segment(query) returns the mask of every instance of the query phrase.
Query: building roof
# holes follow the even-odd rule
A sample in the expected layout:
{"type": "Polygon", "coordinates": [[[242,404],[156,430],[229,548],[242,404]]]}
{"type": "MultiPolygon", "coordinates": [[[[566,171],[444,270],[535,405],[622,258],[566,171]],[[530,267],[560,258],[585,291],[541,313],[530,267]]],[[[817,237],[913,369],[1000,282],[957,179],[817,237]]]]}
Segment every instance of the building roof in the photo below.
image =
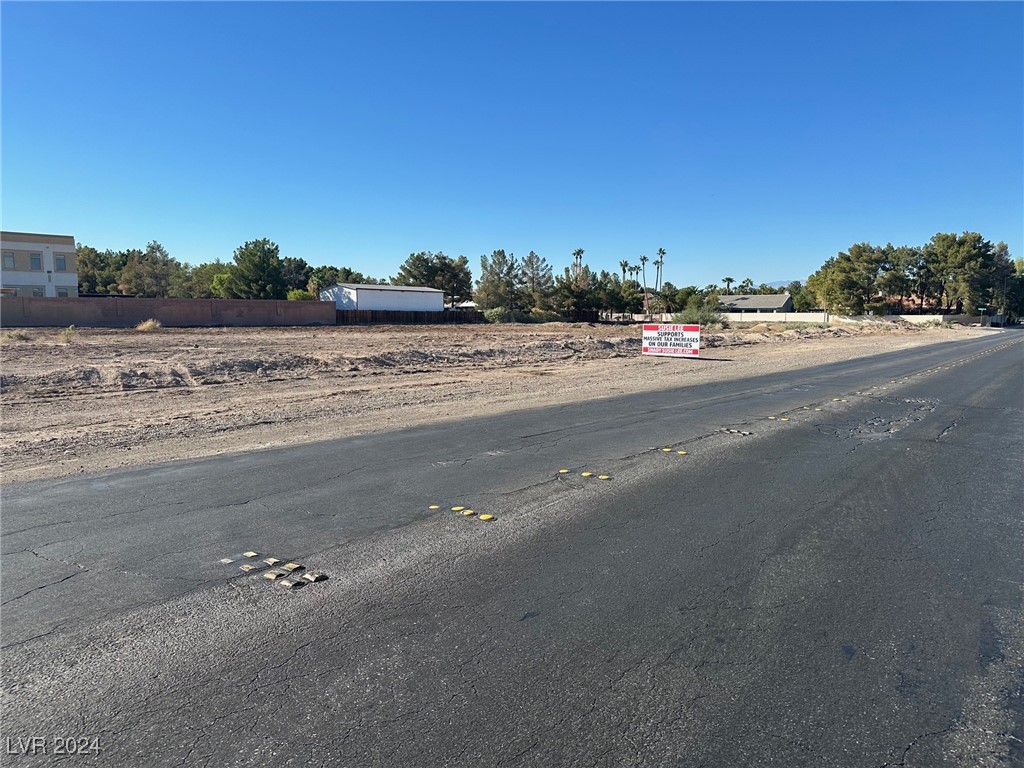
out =
{"type": "Polygon", "coordinates": [[[376,290],[406,292],[424,292],[443,293],[443,290],[426,287],[414,286],[382,285],[374,284],[359,284],[343,283],[333,287],[341,287],[353,289],[368,290],[376,290]]]}
{"type": "Polygon", "coordinates": [[[4,230],[0,232],[0,240],[11,242],[23,242],[40,244],[53,243],[75,246],[75,238],[71,235],[18,232],[4,230]]]}
{"type": "Polygon", "coordinates": [[[782,309],[792,297],[787,293],[782,294],[760,294],[746,295],[742,294],[719,296],[720,305],[725,309],[731,309],[742,310],[746,309],[759,310],[782,309]]]}

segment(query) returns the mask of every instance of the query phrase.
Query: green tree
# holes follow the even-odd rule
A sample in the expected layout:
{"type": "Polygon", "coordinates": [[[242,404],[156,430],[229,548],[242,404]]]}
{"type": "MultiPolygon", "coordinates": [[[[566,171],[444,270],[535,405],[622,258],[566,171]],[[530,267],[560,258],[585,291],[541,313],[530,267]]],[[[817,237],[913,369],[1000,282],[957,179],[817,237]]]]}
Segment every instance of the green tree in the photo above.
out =
{"type": "Polygon", "coordinates": [[[645,266],[649,260],[646,255],[641,255],[639,259],[642,272],[643,282],[643,297],[644,313],[648,314],[650,311],[649,301],[647,287],[645,266]]]}
{"type": "Polygon", "coordinates": [[[898,301],[899,312],[904,311],[904,303],[907,298],[912,295],[914,287],[913,275],[915,267],[922,255],[919,249],[903,246],[896,248],[887,245],[887,260],[882,264],[881,273],[877,279],[877,288],[887,297],[895,297],[898,301]]]}
{"type": "Polygon", "coordinates": [[[184,284],[186,296],[190,298],[217,298],[223,297],[214,290],[214,280],[217,275],[230,274],[230,270],[233,265],[224,263],[218,259],[212,262],[200,264],[188,270],[188,274],[184,284]]]}
{"type": "Polygon", "coordinates": [[[522,308],[524,303],[523,296],[525,286],[522,271],[519,262],[513,254],[508,254],[500,249],[492,252],[491,256],[481,255],[481,271],[474,295],[478,307],[482,309],[504,308],[514,312],[522,308]]]}
{"type": "Polygon", "coordinates": [[[285,299],[287,289],[282,273],[278,245],[268,239],[264,238],[245,243],[235,250],[233,257],[235,264],[226,285],[226,291],[232,298],[255,299],[285,299]]]}
{"type": "Polygon", "coordinates": [[[313,293],[304,289],[298,289],[292,288],[287,291],[286,298],[290,301],[311,300],[315,300],[318,298],[313,293]]]}
{"type": "Polygon", "coordinates": [[[602,271],[598,277],[597,286],[597,303],[600,309],[606,310],[615,313],[621,313],[626,311],[627,305],[623,289],[623,285],[618,274],[602,271]]]}
{"type": "Polygon", "coordinates": [[[993,284],[992,288],[994,296],[993,303],[998,307],[1000,313],[1006,315],[1009,309],[1008,292],[1008,287],[1015,273],[1014,263],[1010,256],[1007,244],[1001,241],[993,247],[993,284]]]}
{"type": "Polygon", "coordinates": [[[78,243],[76,247],[76,259],[79,289],[79,293],[108,293],[107,286],[111,282],[106,276],[108,265],[107,254],[102,253],[93,247],[78,243]]]}
{"type": "Polygon", "coordinates": [[[964,232],[960,236],[950,233],[937,233],[924,247],[924,256],[940,288],[945,311],[949,313],[955,306],[957,312],[967,310],[971,312],[992,298],[996,275],[994,246],[977,232],[964,232]]]}
{"type": "Polygon", "coordinates": [[[521,263],[522,280],[526,303],[533,308],[543,310],[550,310],[553,306],[554,283],[552,269],[545,259],[531,250],[521,263]]]}
{"type": "Polygon", "coordinates": [[[393,285],[417,286],[433,288],[444,291],[445,302],[451,305],[467,300],[472,296],[472,277],[466,256],[460,256],[453,259],[442,252],[418,252],[410,255],[400,267],[398,275],[390,280],[393,285]]]}
{"type": "Polygon", "coordinates": [[[581,264],[577,270],[575,262],[572,269],[565,268],[564,274],[555,278],[556,300],[560,309],[568,311],[579,311],[600,309],[599,279],[586,264],[581,264]]]}
{"type": "Polygon", "coordinates": [[[101,253],[95,248],[79,244],[76,248],[79,289],[80,293],[92,293],[109,294],[118,293],[121,274],[129,256],[142,253],[137,250],[115,252],[109,249],[101,253]]]}
{"type": "Polygon", "coordinates": [[[671,282],[665,281],[662,285],[660,292],[660,298],[666,312],[676,312],[680,307],[677,302],[677,295],[679,291],[671,282]]]}
{"type": "Polygon", "coordinates": [[[847,312],[851,314],[862,314],[875,302],[878,291],[877,279],[889,256],[888,250],[866,243],[858,243],[829,260],[813,275],[808,278],[808,285],[816,295],[820,304],[832,312],[847,312]]]}
{"type": "Polygon", "coordinates": [[[677,311],[686,308],[689,304],[691,296],[697,296],[699,301],[699,292],[696,286],[690,285],[677,290],[673,300],[673,304],[677,311]]]}
{"type": "Polygon", "coordinates": [[[125,265],[120,274],[119,289],[123,295],[141,297],[185,297],[186,272],[182,264],[168,254],[165,248],[156,241],[151,241],[144,251],[133,251],[128,255],[125,265]]]}
{"type": "Polygon", "coordinates": [[[638,282],[631,279],[622,284],[621,288],[621,292],[623,300],[623,311],[630,314],[634,314],[641,313],[643,309],[643,299],[640,286],[638,282]]]}
{"type": "Polygon", "coordinates": [[[286,257],[281,260],[281,272],[286,286],[290,289],[297,289],[304,290],[308,285],[309,281],[312,276],[312,268],[303,258],[286,257]]]}
{"type": "Polygon", "coordinates": [[[211,283],[211,291],[214,295],[214,297],[228,299],[234,297],[231,291],[231,285],[233,273],[235,268],[235,264],[229,264],[226,271],[215,274],[211,283]]]}
{"type": "Polygon", "coordinates": [[[574,261],[573,267],[573,271],[577,273],[582,269],[583,265],[583,261],[584,249],[580,248],[576,248],[573,253],[574,261]]]}
{"type": "Polygon", "coordinates": [[[805,312],[812,311],[817,306],[815,294],[799,281],[792,281],[787,287],[787,291],[792,298],[795,312],[805,312]]]}
{"type": "Polygon", "coordinates": [[[657,251],[657,259],[654,263],[657,268],[657,274],[655,286],[655,291],[660,293],[661,291],[662,280],[664,276],[664,258],[667,253],[664,248],[659,248],[657,251]]]}

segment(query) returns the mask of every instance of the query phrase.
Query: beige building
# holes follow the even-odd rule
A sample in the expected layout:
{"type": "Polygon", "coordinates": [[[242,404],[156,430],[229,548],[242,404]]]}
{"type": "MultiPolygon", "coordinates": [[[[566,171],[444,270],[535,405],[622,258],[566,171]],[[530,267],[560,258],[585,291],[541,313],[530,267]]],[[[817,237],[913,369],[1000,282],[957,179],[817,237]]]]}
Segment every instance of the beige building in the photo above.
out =
{"type": "Polygon", "coordinates": [[[2,231],[0,235],[0,249],[2,256],[0,267],[0,294],[7,295],[49,297],[78,297],[78,283],[75,240],[73,236],[2,231]]]}

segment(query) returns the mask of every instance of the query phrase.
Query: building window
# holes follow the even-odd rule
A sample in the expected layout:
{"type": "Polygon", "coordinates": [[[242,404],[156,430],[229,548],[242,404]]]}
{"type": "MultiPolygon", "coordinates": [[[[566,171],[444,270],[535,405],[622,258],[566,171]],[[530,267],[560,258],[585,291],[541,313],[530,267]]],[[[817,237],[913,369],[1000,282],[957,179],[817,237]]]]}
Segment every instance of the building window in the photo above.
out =
{"type": "Polygon", "coordinates": [[[43,287],[34,287],[30,290],[32,290],[32,297],[44,297],[45,291],[43,287]]]}
{"type": "Polygon", "coordinates": [[[14,253],[10,252],[3,252],[3,269],[15,269],[15,257],[14,253]]]}
{"type": "Polygon", "coordinates": [[[69,297],[68,288],[64,287],[57,287],[57,296],[65,298],[69,297]]]}
{"type": "Polygon", "coordinates": [[[62,272],[66,272],[66,255],[59,254],[55,256],[55,271],[62,272]]]}
{"type": "Polygon", "coordinates": [[[42,254],[38,253],[30,253],[30,269],[34,271],[42,271],[42,254]]]}

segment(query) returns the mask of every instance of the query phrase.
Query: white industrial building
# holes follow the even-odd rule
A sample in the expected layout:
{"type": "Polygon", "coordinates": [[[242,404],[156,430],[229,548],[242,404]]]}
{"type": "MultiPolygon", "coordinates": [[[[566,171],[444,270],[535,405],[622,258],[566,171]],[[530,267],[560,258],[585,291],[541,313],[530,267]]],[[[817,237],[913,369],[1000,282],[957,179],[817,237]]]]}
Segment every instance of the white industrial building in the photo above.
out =
{"type": "Polygon", "coordinates": [[[444,308],[444,294],[442,290],[424,287],[384,285],[352,284],[338,284],[321,290],[319,297],[322,301],[334,301],[338,310],[368,310],[414,312],[442,312],[444,308]]]}
{"type": "Polygon", "coordinates": [[[59,297],[76,298],[78,294],[78,281],[76,260],[76,245],[74,236],[2,231],[0,235],[0,249],[2,253],[2,263],[0,267],[0,293],[7,295],[38,297],[59,297]]]}

